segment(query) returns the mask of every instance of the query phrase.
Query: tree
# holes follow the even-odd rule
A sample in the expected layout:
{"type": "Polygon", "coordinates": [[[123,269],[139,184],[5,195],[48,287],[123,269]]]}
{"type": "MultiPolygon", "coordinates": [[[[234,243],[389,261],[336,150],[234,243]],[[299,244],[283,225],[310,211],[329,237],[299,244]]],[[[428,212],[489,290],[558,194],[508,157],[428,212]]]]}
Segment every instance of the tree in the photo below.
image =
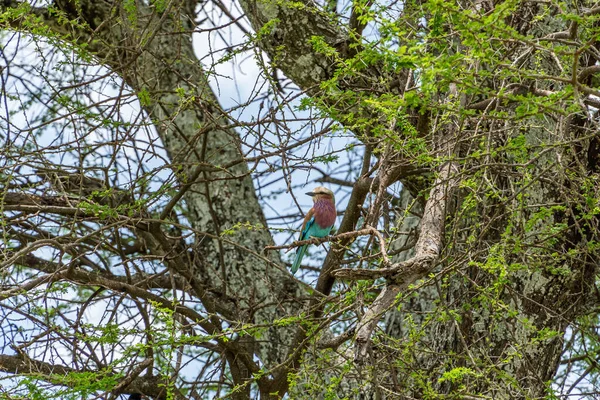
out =
{"type": "Polygon", "coordinates": [[[115,398],[123,393],[152,398],[302,398],[368,396],[375,398],[538,398],[597,393],[597,363],[598,167],[597,91],[599,10],[593,3],[446,1],[326,3],[242,0],[232,5],[179,0],[165,1],[58,0],[41,4],[8,0],[0,8],[3,31],[2,204],[2,328],[4,332],[0,369],[6,373],[6,398],[115,398]],[[299,246],[297,242],[274,246],[273,234],[297,227],[305,204],[294,195],[311,179],[336,188],[341,215],[336,235],[310,243],[328,243],[328,252],[317,268],[305,267],[302,283],[287,272],[285,250],[299,246]],[[262,71],[247,99],[232,107],[221,106],[209,83],[223,84],[218,65],[252,54],[262,71]],[[209,50],[202,65],[193,50],[194,33],[219,34],[228,46],[223,52],[209,50]],[[248,34],[239,44],[226,42],[230,25],[248,34]],[[297,206],[286,216],[280,199],[287,188],[297,206]],[[275,205],[276,217],[270,226],[261,208],[275,205]],[[319,149],[327,140],[339,150],[319,149]],[[312,173],[300,182],[301,170],[312,173]],[[235,16],[239,5],[246,19],[235,16]]]}

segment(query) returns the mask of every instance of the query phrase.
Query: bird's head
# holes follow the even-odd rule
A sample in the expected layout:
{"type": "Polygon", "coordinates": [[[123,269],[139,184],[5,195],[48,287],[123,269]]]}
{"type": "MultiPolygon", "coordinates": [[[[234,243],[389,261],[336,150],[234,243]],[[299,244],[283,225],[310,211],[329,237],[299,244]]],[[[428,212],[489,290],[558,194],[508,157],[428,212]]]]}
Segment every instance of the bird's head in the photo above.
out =
{"type": "Polygon", "coordinates": [[[330,190],[324,187],[320,186],[319,186],[315,188],[310,192],[306,193],[308,195],[312,197],[313,197],[313,202],[315,202],[319,200],[320,199],[325,199],[329,200],[334,203],[335,203],[334,193],[330,190]]]}

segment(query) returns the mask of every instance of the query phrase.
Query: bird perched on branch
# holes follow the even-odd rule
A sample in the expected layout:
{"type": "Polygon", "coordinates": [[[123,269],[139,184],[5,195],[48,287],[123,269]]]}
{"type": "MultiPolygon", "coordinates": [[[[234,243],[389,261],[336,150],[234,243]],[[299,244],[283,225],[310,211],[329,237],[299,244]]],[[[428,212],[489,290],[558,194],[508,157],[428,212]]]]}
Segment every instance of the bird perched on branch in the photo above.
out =
{"type": "MultiPolygon", "coordinates": [[[[321,238],[327,236],[330,232],[335,222],[336,217],[335,200],[333,192],[327,188],[319,186],[312,191],[305,194],[313,197],[313,206],[306,215],[304,219],[299,240],[306,240],[312,237],[321,238]]],[[[307,245],[298,246],[296,256],[291,268],[292,274],[295,274],[299,267],[306,250],[307,245]]]]}

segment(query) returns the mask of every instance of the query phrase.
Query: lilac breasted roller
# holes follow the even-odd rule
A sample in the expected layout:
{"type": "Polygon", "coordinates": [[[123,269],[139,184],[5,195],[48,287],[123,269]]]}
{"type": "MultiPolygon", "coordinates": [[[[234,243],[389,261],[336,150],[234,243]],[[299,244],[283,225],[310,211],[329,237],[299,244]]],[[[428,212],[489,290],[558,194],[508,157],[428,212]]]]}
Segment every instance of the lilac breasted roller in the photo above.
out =
{"type": "MultiPolygon", "coordinates": [[[[322,238],[329,234],[335,222],[336,218],[335,199],[332,191],[324,187],[318,186],[313,191],[305,194],[313,197],[313,207],[309,210],[304,219],[299,240],[306,240],[312,237],[322,238]]],[[[291,268],[292,274],[295,274],[299,267],[306,250],[307,245],[298,246],[296,256],[291,268]]]]}

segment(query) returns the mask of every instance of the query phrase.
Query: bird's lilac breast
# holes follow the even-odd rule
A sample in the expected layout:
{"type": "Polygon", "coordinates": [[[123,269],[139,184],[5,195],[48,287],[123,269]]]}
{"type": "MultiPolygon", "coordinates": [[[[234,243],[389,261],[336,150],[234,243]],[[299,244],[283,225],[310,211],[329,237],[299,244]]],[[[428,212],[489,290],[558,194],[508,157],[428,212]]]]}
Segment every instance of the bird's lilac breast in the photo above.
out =
{"type": "Polygon", "coordinates": [[[336,216],[336,212],[335,205],[329,200],[325,199],[321,199],[314,203],[313,207],[314,211],[314,215],[315,221],[320,228],[326,228],[331,227],[335,222],[336,216]]]}

